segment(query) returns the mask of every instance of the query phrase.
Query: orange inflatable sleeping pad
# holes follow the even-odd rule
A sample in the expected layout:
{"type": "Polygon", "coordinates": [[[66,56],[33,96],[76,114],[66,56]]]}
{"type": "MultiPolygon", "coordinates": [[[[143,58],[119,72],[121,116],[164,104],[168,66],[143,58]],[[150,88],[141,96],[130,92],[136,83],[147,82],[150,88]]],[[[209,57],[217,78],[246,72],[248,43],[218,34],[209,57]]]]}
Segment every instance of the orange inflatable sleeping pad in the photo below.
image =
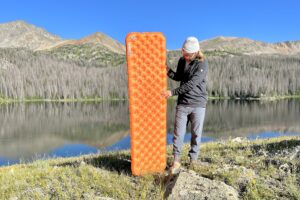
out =
{"type": "Polygon", "coordinates": [[[166,90],[167,86],[166,69],[166,41],[164,35],[158,32],[150,32],[140,33],[135,32],[127,34],[126,38],[126,52],[128,79],[129,104],[130,126],[131,161],[132,175],[142,175],[150,173],[163,172],[166,166],[166,131],[167,109],[167,99],[161,96],[162,91],[166,90]]]}

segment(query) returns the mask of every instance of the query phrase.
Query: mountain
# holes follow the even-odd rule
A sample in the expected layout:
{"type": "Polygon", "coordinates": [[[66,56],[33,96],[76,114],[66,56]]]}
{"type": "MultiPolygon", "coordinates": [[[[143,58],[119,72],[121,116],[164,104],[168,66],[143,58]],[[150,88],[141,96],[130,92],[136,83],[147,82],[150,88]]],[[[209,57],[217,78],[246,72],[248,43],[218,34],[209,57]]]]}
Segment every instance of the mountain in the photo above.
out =
{"type": "Polygon", "coordinates": [[[78,40],[65,40],[43,49],[39,49],[39,53],[44,53],[51,54],[61,59],[66,60],[71,60],[76,62],[80,65],[90,65],[99,67],[112,66],[116,66],[125,63],[125,47],[120,43],[108,36],[102,33],[97,32],[97,33],[88,36],[78,40]]]}
{"type": "Polygon", "coordinates": [[[205,51],[211,52],[212,51],[222,51],[231,53],[242,54],[254,55],[263,54],[296,54],[300,53],[300,41],[289,42],[291,41],[276,43],[269,43],[258,41],[252,40],[247,38],[229,37],[220,36],[218,37],[206,40],[200,41],[200,47],[205,51]]]}
{"type": "Polygon", "coordinates": [[[100,44],[88,43],[83,43],[81,44],[66,44],[47,49],[42,50],[37,52],[44,54],[50,54],[60,59],[67,61],[75,61],[78,65],[83,66],[108,67],[106,66],[117,66],[125,63],[125,53],[117,53],[112,51],[106,47],[100,44]]]}
{"type": "Polygon", "coordinates": [[[125,47],[121,43],[102,33],[98,32],[78,40],[64,40],[59,37],[49,33],[43,29],[27,23],[24,21],[15,21],[7,23],[0,24],[0,48],[13,48],[20,47],[35,51],[41,54],[51,54],[60,59],[74,61],[83,66],[90,65],[103,67],[106,66],[116,66],[125,63],[125,47]]]}
{"type": "MultiPolygon", "coordinates": [[[[213,56],[217,56],[248,55],[269,55],[296,56],[300,56],[300,41],[290,41],[275,43],[269,43],[258,41],[252,40],[247,38],[229,37],[220,36],[210,39],[204,40],[199,42],[201,50],[207,57],[213,56]]],[[[179,57],[182,56],[181,49],[173,50],[168,51],[168,64],[172,66],[177,64],[179,57]]]]}
{"type": "Polygon", "coordinates": [[[96,45],[101,45],[105,47],[111,51],[117,53],[121,54],[125,54],[125,49],[124,45],[123,45],[110,37],[102,33],[98,32],[78,40],[65,40],[57,43],[52,46],[48,46],[47,48],[44,48],[44,50],[49,49],[53,49],[68,45],[83,45],[87,44],[96,45]]]}
{"type": "MultiPolygon", "coordinates": [[[[98,66],[116,66],[126,62],[125,55],[126,51],[124,45],[110,37],[102,33],[98,32],[77,40],[72,39],[68,40],[64,40],[59,37],[49,33],[43,29],[27,23],[23,21],[15,21],[7,23],[0,24],[0,48],[20,47],[24,47],[31,50],[37,51],[42,54],[51,54],[60,59],[74,61],[83,66],[89,65],[98,66]]],[[[210,39],[200,41],[201,48],[207,56],[225,55],[259,55],[263,54],[300,55],[300,41],[289,41],[274,43],[269,43],[253,40],[247,38],[229,37],[220,36],[210,39]]],[[[171,63],[175,63],[178,58],[181,54],[180,50],[172,50],[167,52],[171,63]]]]}
{"type": "Polygon", "coordinates": [[[283,52],[295,54],[299,54],[300,56],[300,41],[285,41],[287,42],[283,42],[275,43],[274,45],[275,47],[274,48],[278,49],[283,52]]]}
{"type": "MultiPolygon", "coordinates": [[[[269,43],[248,39],[249,38],[229,37],[220,36],[210,39],[204,40],[199,42],[201,50],[207,56],[216,56],[249,55],[272,55],[293,56],[300,56],[300,41],[289,41],[274,43],[269,43]]],[[[177,62],[179,57],[182,56],[180,48],[176,50],[172,50],[168,51],[168,61],[170,65],[175,65],[177,62]]]]}
{"type": "Polygon", "coordinates": [[[121,54],[125,54],[125,48],[122,44],[110,37],[102,33],[98,32],[78,40],[64,40],[57,36],[52,34],[41,28],[40,28],[21,20],[0,24],[0,47],[4,48],[19,47],[24,47],[33,50],[41,50],[52,49],[60,47],[67,45],[80,45],[85,44],[102,45],[110,50],[110,51],[121,54]]]}
{"type": "Polygon", "coordinates": [[[20,21],[15,21],[7,23],[1,24],[0,25],[0,47],[2,48],[19,47],[24,47],[29,49],[34,50],[41,48],[44,48],[50,45],[54,45],[56,43],[61,41],[62,39],[59,37],[55,35],[49,33],[43,29],[27,23],[24,21],[18,20],[20,21]]]}
{"type": "Polygon", "coordinates": [[[65,61],[75,61],[80,66],[93,66],[100,67],[117,66],[125,63],[125,46],[105,34],[98,32],[78,40],[64,40],[56,36],[49,33],[43,29],[30,24],[24,21],[15,21],[7,23],[0,24],[0,48],[14,48],[18,47],[28,49],[34,51],[39,54],[50,54],[55,57],[65,61]]]}

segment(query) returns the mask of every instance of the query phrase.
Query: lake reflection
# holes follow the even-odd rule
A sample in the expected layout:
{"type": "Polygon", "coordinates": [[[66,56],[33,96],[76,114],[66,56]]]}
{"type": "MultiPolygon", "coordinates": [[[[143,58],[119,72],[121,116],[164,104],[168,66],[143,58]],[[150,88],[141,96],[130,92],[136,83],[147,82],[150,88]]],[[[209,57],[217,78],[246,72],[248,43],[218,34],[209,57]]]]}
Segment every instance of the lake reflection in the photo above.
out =
{"type": "MultiPolygon", "coordinates": [[[[93,153],[130,148],[129,125],[129,118],[128,101],[105,101],[97,103],[81,102],[55,103],[48,102],[38,103],[26,103],[4,104],[0,105],[0,165],[5,165],[19,162],[20,158],[23,162],[45,157],[54,157],[58,156],[63,157],[74,156],[82,154],[93,153]]],[[[203,142],[219,139],[225,139],[229,137],[246,137],[253,138],[267,135],[267,137],[277,136],[287,134],[296,134],[300,133],[300,100],[262,101],[244,101],[222,100],[223,101],[210,100],[207,106],[203,137],[203,142]]],[[[171,143],[174,126],[176,101],[168,100],[167,127],[167,143],[171,143]]],[[[190,134],[186,134],[185,142],[189,142],[190,134]]],[[[190,133],[190,123],[186,131],[190,133]]]]}

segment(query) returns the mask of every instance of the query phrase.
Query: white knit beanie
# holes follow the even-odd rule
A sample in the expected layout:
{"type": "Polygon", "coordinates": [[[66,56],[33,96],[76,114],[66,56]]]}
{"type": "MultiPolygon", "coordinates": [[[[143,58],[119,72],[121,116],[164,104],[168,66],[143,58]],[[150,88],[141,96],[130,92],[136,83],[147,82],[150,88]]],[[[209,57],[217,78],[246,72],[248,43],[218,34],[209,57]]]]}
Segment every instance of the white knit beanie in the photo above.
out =
{"type": "Polygon", "coordinates": [[[187,37],[182,47],[185,52],[190,53],[194,53],[200,50],[200,46],[197,38],[192,36],[191,37],[187,37]]]}

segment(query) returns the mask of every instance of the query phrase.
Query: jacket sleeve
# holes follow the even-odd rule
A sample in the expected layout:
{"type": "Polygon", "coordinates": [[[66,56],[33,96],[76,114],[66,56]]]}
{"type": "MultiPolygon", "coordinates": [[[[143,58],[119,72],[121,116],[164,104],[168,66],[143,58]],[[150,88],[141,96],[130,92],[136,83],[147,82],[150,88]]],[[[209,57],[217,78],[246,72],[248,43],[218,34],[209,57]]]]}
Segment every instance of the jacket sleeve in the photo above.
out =
{"type": "Polygon", "coordinates": [[[198,65],[197,68],[190,79],[179,87],[175,89],[171,90],[171,92],[172,96],[177,95],[183,94],[188,92],[195,88],[198,85],[204,80],[207,73],[207,65],[201,66],[202,65],[198,65]]]}
{"type": "Polygon", "coordinates": [[[181,81],[182,78],[181,77],[182,74],[180,72],[180,68],[181,60],[179,60],[177,66],[176,72],[175,72],[170,68],[167,74],[169,78],[171,78],[173,80],[177,81],[181,81]]]}

